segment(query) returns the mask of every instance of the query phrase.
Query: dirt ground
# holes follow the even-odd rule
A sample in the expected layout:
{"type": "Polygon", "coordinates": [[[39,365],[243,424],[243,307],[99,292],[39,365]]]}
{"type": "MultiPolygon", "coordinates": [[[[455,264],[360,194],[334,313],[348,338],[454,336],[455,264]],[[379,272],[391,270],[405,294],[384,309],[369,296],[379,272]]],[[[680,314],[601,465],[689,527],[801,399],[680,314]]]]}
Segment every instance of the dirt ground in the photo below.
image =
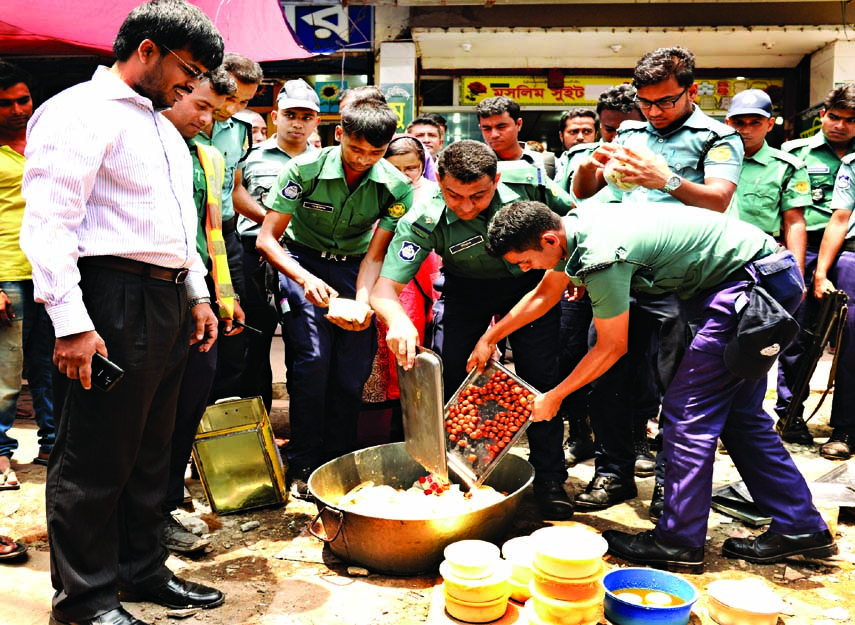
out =
{"type": "MultiPolygon", "coordinates": [[[[187,480],[196,507],[192,516],[208,521],[212,548],[200,557],[171,557],[168,564],[181,576],[218,587],[228,595],[225,604],[215,610],[178,613],[150,604],[125,604],[141,620],[162,625],[175,622],[196,625],[395,625],[415,623],[457,623],[444,612],[439,574],[406,578],[348,573],[348,567],[306,529],[316,512],[314,504],[292,499],[283,507],[217,517],[211,514],[199,481],[187,480]]],[[[836,536],[841,553],[831,561],[794,560],[765,567],[720,557],[720,548],[725,538],[761,532],[715,511],[710,517],[704,574],[684,576],[701,591],[690,620],[691,625],[711,625],[704,588],[715,579],[763,578],[784,600],[786,607],[777,625],[828,625],[855,622],[855,509],[841,508],[836,536]]],[[[0,533],[14,536],[31,547],[26,562],[0,564],[0,594],[5,600],[0,616],[2,625],[43,625],[47,622],[52,594],[49,572],[49,553],[44,520],[44,467],[29,463],[37,451],[35,422],[20,418],[12,432],[22,443],[13,462],[22,485],[20,490],[0,492],[0,533]]],[[[573,520],[600,529],[644,530],[652,527],[646,516],[654,478],[638,479],[639,498],[599,513],[577,513],[573,520]]],[[[787,445],[809,482],[841,465],[818,457],[815,447],[787,445]]],[[[547,524],[540,520],[530,491],[524,497],[507,538],[527,534],[547,524]]],[[[721,452],[716,459],[715,486],[724,485],[739,479],[727,455],[721,452]]],[[[593,475],[593,460],[571,468],[568,489],[581,490],[593,475]]],[[[820,443],[828,436],[829,396],[819,415],[809,423],[813,434],[820,443]]],[[[287,401],[278,400],[271,417],[279,434],[287,425],[287,401]]],[[[514,605],[499,623],[526,623],[514,605]]],[[[822,388],[828,368],[821,365],[813,388],[822,388]]],[[[524,443],[513,452],[526,455],[524,443]]],[[[610,566],[624,566],[621,562],[609,559],[610,566]]],[[[815,392],[809,401],[814,404],[820,395],[815,392]]]]}

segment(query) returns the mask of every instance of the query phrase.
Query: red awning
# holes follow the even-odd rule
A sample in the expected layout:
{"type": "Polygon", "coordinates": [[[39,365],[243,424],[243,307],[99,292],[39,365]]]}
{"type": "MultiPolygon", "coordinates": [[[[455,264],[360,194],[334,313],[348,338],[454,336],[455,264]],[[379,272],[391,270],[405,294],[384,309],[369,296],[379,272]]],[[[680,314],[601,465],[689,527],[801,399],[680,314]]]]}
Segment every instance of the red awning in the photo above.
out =
{"type": "MultiPolygon", "coordinates": [[[[25,0],[20,3],[3,3],[0,7],[0,55],[68,55],[97,54],[112,56],[112,42],[123,20],[132,9],[140,4],[140,0],[25,0]]],[[[283,16],[277,0],[188,0],[202,9],[212,20],[223,36],[226,51],[240,53],[258,62],[306,58],[312,55],[296,43],[283,16]]]]}

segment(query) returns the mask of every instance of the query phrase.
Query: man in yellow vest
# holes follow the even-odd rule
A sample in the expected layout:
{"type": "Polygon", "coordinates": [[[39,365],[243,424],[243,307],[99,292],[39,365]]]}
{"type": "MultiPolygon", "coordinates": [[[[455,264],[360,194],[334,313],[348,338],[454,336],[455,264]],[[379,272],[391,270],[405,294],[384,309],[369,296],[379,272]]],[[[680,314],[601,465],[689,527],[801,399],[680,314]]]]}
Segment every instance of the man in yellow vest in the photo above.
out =
{"type": "MultiPolygon", "coordinates": [[[[196,246],[209,272],[207,281],[210,293],[216,293],[216,301],[211,304],[221,320],[225,335],[234,335],[242,330],[233,321],[243,322],[244,316],[231,282],[231,276],[222,229],[222,193],[224,173],[224,158],[216,147],[193,141],[200,129],[210,122],[213,110],[222,106],[226,98],[237,90],[234,79],[221,67],[211,72],[210,77],[163,114],[170,120],[187,142],[193,161],[193,193],[198,216],[196,246]]],[[[218,341],[209,351],[204,352],[191,348],[179,393],[166,496],[162,508],[165,521],[162,536],[163,544],[172,551],[186,553],[203,550],[209,542],[189,532],[172,514],[184,499],[184,475],[197,429],[207,405],[217,366],[218,341]]]]}

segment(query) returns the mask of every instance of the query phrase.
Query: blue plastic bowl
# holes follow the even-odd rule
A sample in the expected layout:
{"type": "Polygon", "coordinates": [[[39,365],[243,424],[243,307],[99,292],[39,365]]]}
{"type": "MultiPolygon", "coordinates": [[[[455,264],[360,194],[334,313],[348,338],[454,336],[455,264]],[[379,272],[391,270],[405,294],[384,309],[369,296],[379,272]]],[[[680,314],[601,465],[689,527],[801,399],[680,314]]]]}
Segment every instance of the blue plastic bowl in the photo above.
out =
{"type": "Polygon", "coordinates": [[[686,625],[689,621],[691,609],[698,598],[698,593],[694,586],[678,575],[654,569],[630,567],[612,570],[604,576],[603,581],[605,589],[604,612],[606,618],[616,625],[686,625]],[[633,588],[639,588],[660,591],[672,594],[685,601],[682,605],[664,607],[632,604],[616,597],[614,593],[633,588]]]}

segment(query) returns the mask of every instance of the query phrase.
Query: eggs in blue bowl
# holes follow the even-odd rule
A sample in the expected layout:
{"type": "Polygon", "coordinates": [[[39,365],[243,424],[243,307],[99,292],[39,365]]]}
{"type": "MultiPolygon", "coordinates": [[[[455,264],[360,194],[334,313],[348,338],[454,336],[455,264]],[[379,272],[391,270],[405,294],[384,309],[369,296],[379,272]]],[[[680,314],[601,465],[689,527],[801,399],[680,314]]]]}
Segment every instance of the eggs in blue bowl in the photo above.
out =
{"type": "Polygon", "coordinates": [[[698,597],[698,592],[694,586],[679,575],[659,570],[636,567],[613,569],[604,576],[603,583],[605,588],[604,609],[605,617],[614,625],[686,625],[689,621],[691,610],[698,597]]]}

